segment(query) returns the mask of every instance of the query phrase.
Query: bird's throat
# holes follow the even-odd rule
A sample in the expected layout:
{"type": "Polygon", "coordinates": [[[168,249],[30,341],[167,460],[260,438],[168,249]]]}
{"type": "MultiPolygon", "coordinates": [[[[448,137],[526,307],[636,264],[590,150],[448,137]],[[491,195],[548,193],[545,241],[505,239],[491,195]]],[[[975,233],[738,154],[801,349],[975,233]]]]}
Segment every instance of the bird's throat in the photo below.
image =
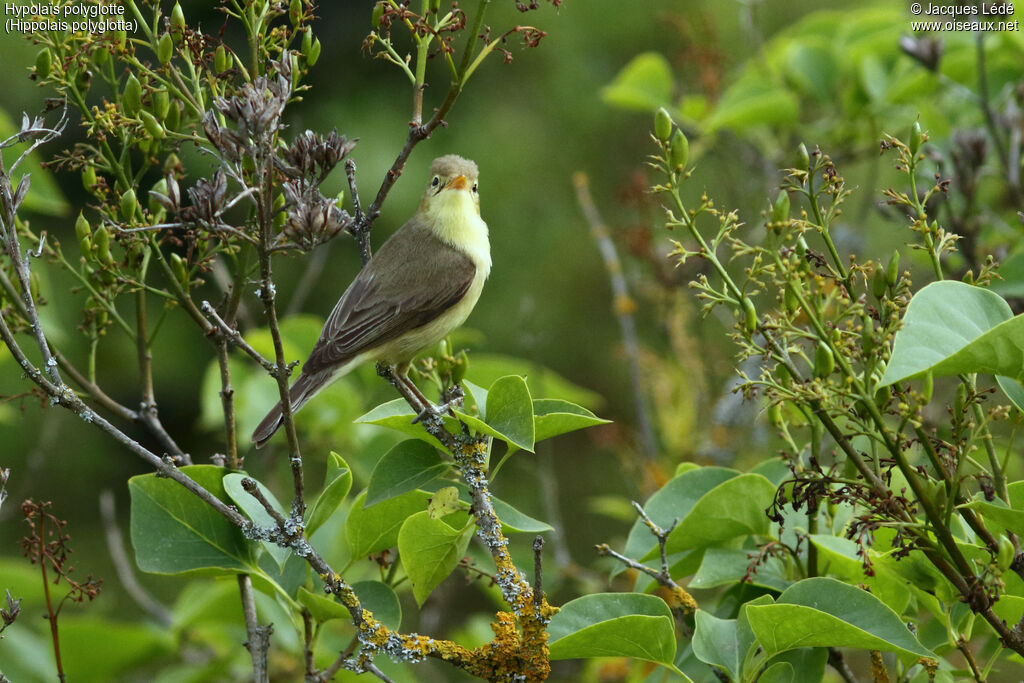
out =
{"type": "Polygon", "coordinates": [[[442,191],[432,199],[426,210],[425,221],[441,240],[468,255],[477,267],[477,278],[486,279],[491,267],[491,260],[487,226],[480,216],[479,211],[471,195],[466,190],[442,191]]]}

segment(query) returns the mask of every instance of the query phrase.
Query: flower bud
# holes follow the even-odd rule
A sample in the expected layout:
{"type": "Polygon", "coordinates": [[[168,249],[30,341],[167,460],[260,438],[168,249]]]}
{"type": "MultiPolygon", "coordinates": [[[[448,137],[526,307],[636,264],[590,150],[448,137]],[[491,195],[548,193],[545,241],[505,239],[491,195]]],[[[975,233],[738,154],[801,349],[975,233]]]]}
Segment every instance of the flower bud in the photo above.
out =
{"type": "Polygon", "coordinates": [[[121,195],[119,204],[120,214],[124,220],[129,221],[133,219],[139,207],[135,192],[130,188],[121,195]]]}
{"type": "Polygon", "coordinates": [[[815,352],[814,369],[815,375],[820,378],[825,378],[833,372],[835,365],[834,355],[828,345],[824,341],[819,341],[815,352]]]}
{"type": "Polygon", "coordinates": [[[174,46],[172,36],[168,33],[164,33],[161,37],[158,42],[156,53],[159,61],[162,65],[166,65],[170,60],[173,54],[173,50],[174,46]]]}
{"type": "Polygon", "coordinates": [[[682,130],[677,129],[671,139],[670,150],[669,154],[670,158],[670,165],[673,170],[680,171],[684,167],[688,160],[689,150],[689,145],[688,140],[682,130]]]}
{"type": "Polygon", "coordinates": [[[656,137],[664,142],[668,142],[672,134],[673,123],[670,114],[663,106],[655,112],[654,127],[656,137]]]}
{"type": "Polygon", "coordinates": [[[36,55],[35,66],[35,72],[37,79],[44,80],[50,75],[52,63],[52,57],[49,48],[44,48],[36,55]]]}
{"type": "Polygon", "coordinates": [[[126,115],[134,117],[141,110],[141,85],[135,75],[130,74],[122,94],[122,109],[126,115]]]}

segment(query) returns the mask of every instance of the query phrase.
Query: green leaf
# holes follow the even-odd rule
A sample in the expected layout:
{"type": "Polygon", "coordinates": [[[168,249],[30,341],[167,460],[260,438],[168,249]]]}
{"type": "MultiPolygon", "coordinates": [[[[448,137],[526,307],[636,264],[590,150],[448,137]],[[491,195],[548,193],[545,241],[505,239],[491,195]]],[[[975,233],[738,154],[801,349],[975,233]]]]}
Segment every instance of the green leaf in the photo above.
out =
{"type": "MultiPolygon", "coordinates": [[[[746,578],[756,552],[743,549],[709,548],[705,553],[698,572],[690,581],[689,587],[706,589],[741,582],[746,578]]],[[[785,568],[778,558],[770,557],[759,564],[749,577],[751,583],[782,592],[792,583],[785,578],[785,568]]]]}
{"type": "MultiPolygon", "coordinates": [[[[571,382],[550,369],[533,362],[514,357],[498,354],[474,353],[467,377],[479,386],[490,386],[498,379],[509,375],[528,376],[536,394],[551,398],[561,399],[593,409],[599,408],[605,402],[601,395],[571,382]]],[[[474,393],[474,398],[480,397],[474,393]]]]}
{"type": "Polygon", "coordinates": [[[608,656],[627,657],[653,662],[677,671],[673,665],[676,643],[672,615],[665,602],[654,596],[636,593],[603,593],[587,595],[568,602],[553,616],[548,629],[551,660],[608,656]]]}
{"type": "Polygon", "coordinates": [[[328,459],[323,489],[312,506],[306,526],[307,537],[312,537],[313,533],[323,525],[334,513],[350,491],[352,483],[352,475],[351,470],[343,458],[332,450],[328,459]]]}
{"type": "Polygon", "coordinates": [[[724,670],[734,680],[741,680],[742,664],[747,651],[745,647],[741,653],[737,636],[736,619],[721,619],[703,610],[698,609],[695,614],[695,628],[691,643],[695,656],[701,661],[724,670]]]}
{"type": "Polygon", "coordinates": [[[928,285],[913,296],[903,320],[903,326],[895,337],[892,356],[878,385],[886,386],[930,371],[935,377],[980,372],[1020,379],[1024,376],[1024,316],[1014,317],[1009,305],[998,295],[988,290],[956,281],[940,281],[928,285]]]}
{"type": "MultiPolygon", "coordinates": [[[[232,472],[225,475],[222,480],[225,491],[238,506],[253,522],[262,527],[276,527],[276,523],[258,500],[247,492],[242,486],[242,481],[247,478],[251,478],[247,474],[232,472]]],[[[279,570],[283,570],[285,563],[292,554],[290,550],[269,541],[260,541],[262,546],[278,565],[279,570]]],[[[261,483],[257,481],[257,486],[267,500],[282,517],[288,516],[272,492],[261,483]]]]}
{"type": "MultiPolygon", "coordinates": [[[[650,497],[644,506],[645,512],[654,523],[663,528],[668,528],[677,519],[681,520],[686,517],[700,498],[716,486],[739,475],[738,471],[717,467],[693,467],[678,474],[650,497]]],[[[625,556],[635,559],[642,557],[657,545],[657,541],[643,521],[637,518],[629,533],[624,551],[625,556]]]]}
{"type": "Polygon", "coordinates": [[[262,572],[255,572],[251,574],[253,585],[265,594],[273,598],[278,598],[281,592],[291,597],[295,597],[300,586],[306,584],[310,574],[310,567],[304,558],[292,553],[287,557],[283,566],[279,566],[275,558],[270,553],[265,553],[259,556],[258,565],[262,572]]]}
{"type": "Polygon", "coordinates": [[[770,78],[756,69],[749,69],[747,73],[725,91],[704,123],[709,133],[725,129],[742,133],[757,126],[787,124],[795,122],[799,113],[799,101],[794,93],[774,85],[770,78]]]}
{"type": "Polygon", "coordinates": [[[398,443],[379,460],[373,470],[367,490],[366,505],[370,505],[415,489],[444,474],[449,465],[432,445],[417,439],[410,439],[398,443]]]}
{"type": "Polygon", "coordinates": [[[431,494],[423,491],[415,490],[364,508],[366,493],[361,493],[353,503],[346,521],[346,534],[353,557],[360,558],[396,545],[400,529],[407,518],[426,509],[431,494]]]}
{"type": "Polygon", "coordinates": [[[480,419],[486,420],[486,402],[488,393],[486,389],[467,380],[462,380],[465,386],[471,399],[476,406],[480,419]]]}
{"type": "Polygon", "coordinates": [[[538,442],[558,435],[600,424],[607,424],[612,421],[596,417],[591,411],[570,402],[558,399],[534,399],[533,404],[535,431],[535,441],[538,442]]]}
{"type": "Polygon", "coordinates": [[[398,546],[402,565],[410,579],[417,604],[422,606],[434,588],[450,575],[464,555],[475,528],[468,520],[468,515],[459,515],[468,522],[461,528],[455,529],[441,519],[433,519],[424,511],[415,514],[406,519],[398,534],[398,546]]]}
{"type": "Polygon", "coordinates": [[[60,647],[64,670],[68,672],[78,672],[82,680],[102,681],[125,680],[132,669],[174,653],[176,649],[173,635],[168,631],[136,622],[116,621],[104,617],[72,615],[63,613],[60,620],[60,647]]]}
{"type": "Polygon", "coordinates": [[[417,417],[404,399],[396,399],[380,405],[355,420],[356,423],[374,424],[398,431],[413,438],[422,440],[435,447],[443,450],[443,446],[420,425],[411,422],[417,417]]]}
{"type": "Polygon", "coordinates": [[[1001,526],[1005,529],[1020,534],[1024,529],[1024,481],[1012,482],[1008,487],[1010,502],[1008,507],[1005,502],[998,498],[990,502],[982,500],[974,500],[957,507],[964,507],[973,509],[981,513],[986,522],[993,522],[1001,526]]]}
{"type": "Polygon", "coordinates": [[[853,585],[864,584],[868,586],[873,594],[898,614],[902,614],[910,602],[909,582],[893,572],[889,565],[893,562],[873,549],[866,549],[873,564],[873,576],[867,576],[864,572],[862,559],[857,555],[860,549],[854,541],[826,534],[815,534],[808,537],[818,550],[818,562],[822,573],[827,573],[853,585]]]}
{"type": "Polygon", "coordinates": [[[791,683],[794,681],[795,673],[793,666],[787,662],[777,662],[768,667],[758,678],[758,683],[791,683]]]}
{"type": "Polygon", "coordinates": [[[321,623],[335,619],[349,620],[351,615],[344,605],[330,597],[310,591],[300,586],[297,597],[298,601],[307,608],[315,621],[321,623]]]}
{"type": "Polygon", "coordinates": [[[754,534],[767,534],[770,528],[770,522],[764,512],[774,500],[776,487],[762,475],[746,473],[725,481],[703,495],[669,535],[666,544],[667,552],[674,553],[691,548],[710,546],[732,538],[754,534]]]}
{"type": "Polygon", "coordinates": [[[671,67],[665,57],[656,52],[647,52],[636,56],[619,72],[610,84],[601,89],[601,96],[606,104],[626,109],[645,111],[653,111],[660,107],[669,107],[671,104],[674,81],[671,67]]]}
{"type": "Polygon", "coordinates": [[[798,582],[782,593],[774,605],[748,606],[746,611],[752,630],[768,656],[802,647],[843,647],[894,652],[916,658],[922,656],[935,658],[935,654],[925,648],[909,630],[897,614],[870,593],[832,578],[816,577],[798,582]]]}
{"type": "Polygon", "coordinates": [[[553,527],[542,521],[529,516],[500,499],[492,496],[491,500],[494,511],[500,521],[504,532],[523,533],[541,533],[554,531],[553,527]]]}
{"type": "MultiPolygon", "coordinates": [[[[169,574],[196,573],[215,575],[249,571],[255,568],[255,544],[246,540],[239,529],[178,483],[170,479],[149,474],[132,477],[129,481],[131,500],[131,536],[139,568],[145,572],[169,574]]],[[[225,503],[231,503],[221,482],[226,470],[211,465],[193,465],[180,470],[225,503]]]]}
{"type": "Polygon", "coordinates": [[[398,596],[391,587],[380,581],[367,580],[354,583],[352,587],[364,608],[372,612],[375,618],[389,628],[395,630],[401,627],[402,611],[398,596]]]}
{"type": "Polygon", "coordinates": [[[533,452],[535,433],[533,410],[533,403],[525,380],[519,376],[506,376],[495,381],[488,390],[486,405],[487,422],[459,411],[455,411],[456,415],[472,429],[499,439],[524,450],[533,452]]]}
{"type": "Polygon", "coordinates": [[[446,486],[437,490],[432,497],[428,506],[427,512],[431,519],[439,519],[463,509],[459,500],[459,490],[454,486],[446,486]]]}

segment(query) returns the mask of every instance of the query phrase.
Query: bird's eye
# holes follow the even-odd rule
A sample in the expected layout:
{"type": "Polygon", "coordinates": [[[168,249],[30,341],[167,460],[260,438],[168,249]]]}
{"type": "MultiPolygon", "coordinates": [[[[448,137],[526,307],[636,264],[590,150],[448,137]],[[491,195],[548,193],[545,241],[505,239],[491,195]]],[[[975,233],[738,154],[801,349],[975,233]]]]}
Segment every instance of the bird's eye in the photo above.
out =
{"type": "Polygon", "coordinates": [[[434,176],[432,180],[431,185],[434,187],[438,186],[440,182],[440,178],[438,176],[434,176]]]}
{"type": "Polygon", "coordinates": [[[476,183],[475,182],[472,186],[472,191],[473,193],[477,193],[478,189],[478,184],[476,183]]]}

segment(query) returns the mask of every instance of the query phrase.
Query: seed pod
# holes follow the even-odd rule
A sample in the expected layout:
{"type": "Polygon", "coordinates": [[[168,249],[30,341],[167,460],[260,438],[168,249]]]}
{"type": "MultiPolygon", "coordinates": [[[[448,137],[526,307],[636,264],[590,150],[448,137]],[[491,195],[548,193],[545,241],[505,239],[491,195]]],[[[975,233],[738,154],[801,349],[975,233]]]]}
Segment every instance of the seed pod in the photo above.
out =
{"type": "Polygon", "coordinates": [[[175,44],[180,44],[183,36],[186,24],[182,8],[177,1],[172,9],[170,25],[172,30],[172,38],[175,44]]]}
{"type": "Polygon", "coordinates": [[[227,71],[230,67],[230,63],[225,46],[222,44],[217,47],[214,56],[214,66],[215,72],[219,74],[227,71]]]}
{"type": "Polygon", "coordinates": [[[311,46],[308,52],[304,53],[308,66],[312,67],[317,63],[321,54],[322,47],[318,38],[314,38],[311,46]]]}
{"type": "Polygon", "coordinates": [[[819,341],[815,353],[814,367],[815,375],[820,378],[824,378],[831,374],[834,370],[835,364],[834,356],[828,345],[824,341],[819,341]]]}
{"type": "Polygon", "coordinates": [[[303,32],[300,47],[300,52],[308,58],[308,53],[312,46],[313,34],[311,28],[307,27],[303,32]]]}
{"type": "Polygon", "coordinates": [[[126,115],[134,117],[141,110],[141,85],[135,75],[131,74],[128,79],[122,94],[122,109],[126,115]]]}
{"type": "Polygon", "coordinates": [[[36,55],[35,66],[35,72],[37,79],[42,80],[46,79],[51,74],[52,58],[49,48],[44,48],[36,55]]]}
{"type": "Polygon", "coordinates": [[[371,18],[371,23],[374,28],[378,28],[380,26],[382,17],[385,9],[385,2],[377,2],[373,8],[371,18]]]}
{"type": "Polygon", "coordinates": [[[654,128],[656,137],[663,142],[668,142],[672,134],[673,123],[670,114],[663,106],[656,111],[654,121],[654,128]]]}
{"type": "Polygon", "coordinates": [[[455,363],[452,369],[452,381],[456,384],[461,383],[467,373],[469,365],[469,360],[465,350],[461,350],[457,356],[456,355],[455,363]]]}
{"type": "Polygon", "coordinates": [[[786,366],[781,363],[777,363],[774,369],[775,380],[783,387],[789,387],[792,379],[791,374],[786,366]]]}
{"type": "Polygon", "coordinates": [[[756,332],[758,321],[758,316],[754,305],[750,298],[744,296],[742,300],[742,306],[745,318],[744,321],[746,331],[751,334],[756,332]]]}
{"type": "Polygon", "coordinates": [[[773,403],[768,409],[768,418],[771,425],[777,429],[782,430],[785,426],[782,415],[782,408],[781,403],[773,403]]]}
{"type": "Polygon", "coordinates": [[[791,314],[796,313],[800,308],[799,296],[798,295],[802,288],[801,284],[799,280],[790,281],[784,292],[784,305],[787,312],[791,314]]]}
{"type": "Polygon", "coordinates": [[[279,229],[284,225],[287,219],[287,212],[280,210],[286,205],[286,199],[283,193],[276,197],[273,205],[274,211],[274,226],[279,229]]]}
{"type": "Polygon", "coordinates": [[[75,73],[74,82],[76,88],[83,94],[88,91],[91,84],[92,74],[91,70],[86,68],[82,68],[75,73]]]}
{"type": "Polygon", "coordinates": [[[110,53],[105,49],[97,49],[93,54],[93,59],[94,63],[98,66],[104,66],[109,61],[110,57],[110,53]]]}
{"type": "Polygon", "coordinates": [[[967,388],[965,384],[961,382],[958,386],[956,391],[954,407],[954,421],[963,414],[967,401],[967,388]]]}
{"type": "Polygon", "coordinates": [[[888,402],[891,396],[890,390],[888,386],[877,387],[874,393],[874,400],[876,405],[879,409],[883,409],[888,402]]]}
{"type": "Polygon", "coordinates": [[[869,315],[862,316],[862,323],[861,340],[863,352],[866,356],[871,356],[875,348],[875,342],[873,320],[869,315]]]}
{"type": "Polygon", "coordinates": [[[152,98],[152,107],[154,115],[160,120],[164,120],[166,118],[170,108],[170,100],[169,95],[166,90],[160,90],[153,93],[152,98]]]}
{"type": "Polygon", "coordinates": [[[172,36],[168,33],[164,33],[158,41],[157,50],[157,56],[160,63],[166,65],[170,60],[173,54],[173,50],[174,46],[172,36]]]}
{"type": "Polygon", "coordinates": [[[152,193],[154,192],[166,196],[168,195],[168,186],[166,178],[161,178],[151,189],[147,202],[148,209],[151,213],[156,214],[165,208],[154,197],[152,193]]]}
{"type": "Polygon", "coordinates": [[[189,280],[186,265],[181,257],[176,253],[172,252],[170,258],[172,269],[176,277],[183,286],[187,289],[189,284],[189,280]]]}
{"type": "Polygon", "coordinates": [[[788,221],[790,209],[790,200],[788,192],[781,190],[773,204],[770,222],[774,224],[781,224],[788,221]]]}
{"type": "Polygon", "coordinates": [[[885,295],[888,285],[886,274],[879,266],[873,273],[871,285],[872,289],[872,292],[877,299],[881,300],[885,295]]]}
{"type": "Polygon", "coordinates": [[[886,282],[891,288],[896,286],[899,276],[899,263],[900,255],[898,250],[895,249],[887,265],[886,274],[886,282]]]}
{"type": "Polygon", "coordinates": [[[154,116],[147,111],[144,110],[139,113],[146,131],[152,139],[161,139],[165,137],[165,133],[161,124],[154,116]]]}
{"type": "Polygon", "coordinates": [[[797,170],[807,170],[810,166],[810,158],[805,143],[800,143],[798,149],[797,170]]]}
{"type": "Polygon", "coordinates": [[[109,233],[104,225],[98,227],[93,235],[93,243],[96,249],[96,254],[99,262],[105,266],[113,266],[113,260],[109,245],[109,233]]]}
{"type": "Polygon", "coordinates": [[[672,137],[670,147],[670,163],[673,170],[681,171],[687,162],[689,153],[689,145],[688,140],[682,130],[677,129],[672,137]]]}
{"type": "Polygon", "coordinates": [[[180,111],[178,104],[175,102],[170,102],[166,115],[163,118],[166,130],[176,131],[180,125],[180,111]]]}
{"type": "Polygon", "coordinates": [[[79,245],[83,255],[88,258],[91,253],[91,229],[88,220],[84,218],[84,215],[80,212],[74,226],[79,245]]]}
{"type": "Polygon", "coordinates": [[[123,50],[125,48],[127,40],[127,32],[124,30],[116,30],[115,33],[115,43],[118,48],[123,50]]]}
{"type": "Polygon", "coordinates": [[[922,142],[922,132],[919,121],[915,121],[912,126],[908,145],[911,155],[915,157],[919,150],[922,142]]]}
{"type": "Polygon", "coordinates": [[[84,168],[81,175],[83,187],[91,193],[97,182],[97,174],[94,166],[90,164],[84,168]]]}
{"type": "Polygon", "coordinates": [[[129,221],[133,219],[139,207],[137,199],[134,190],[130,188],[121,195],[119,204],[120,214],[124,220],[129,221]]]}
{"type": "Polygon", "coordinates": [[[440,12],[440,0],[430,0],[429,5],[429,11],[436,14],[440,12]]]}
{"type": "Polygon", "coordinates": [[[289,4],[289,19],[292,25],[294,26],[298,25],[302,18],[303,15],[302,0],[292,0],[289,4]]]}
{"type": "Polygon", "coordinates": [[[924,403],[929,403],[932,399],[934,387],[934,380],[933,373],[930,371],[925,374],[921,395],[924,403]]]}
{"type": "Polygon", "coordinates": [[[1004,535],[1000,535],[996,560],[996,564],[999,570],[1004,571],[1009,569],[1015,557],[1016,551],[1012,542],[1004,535]]]}

